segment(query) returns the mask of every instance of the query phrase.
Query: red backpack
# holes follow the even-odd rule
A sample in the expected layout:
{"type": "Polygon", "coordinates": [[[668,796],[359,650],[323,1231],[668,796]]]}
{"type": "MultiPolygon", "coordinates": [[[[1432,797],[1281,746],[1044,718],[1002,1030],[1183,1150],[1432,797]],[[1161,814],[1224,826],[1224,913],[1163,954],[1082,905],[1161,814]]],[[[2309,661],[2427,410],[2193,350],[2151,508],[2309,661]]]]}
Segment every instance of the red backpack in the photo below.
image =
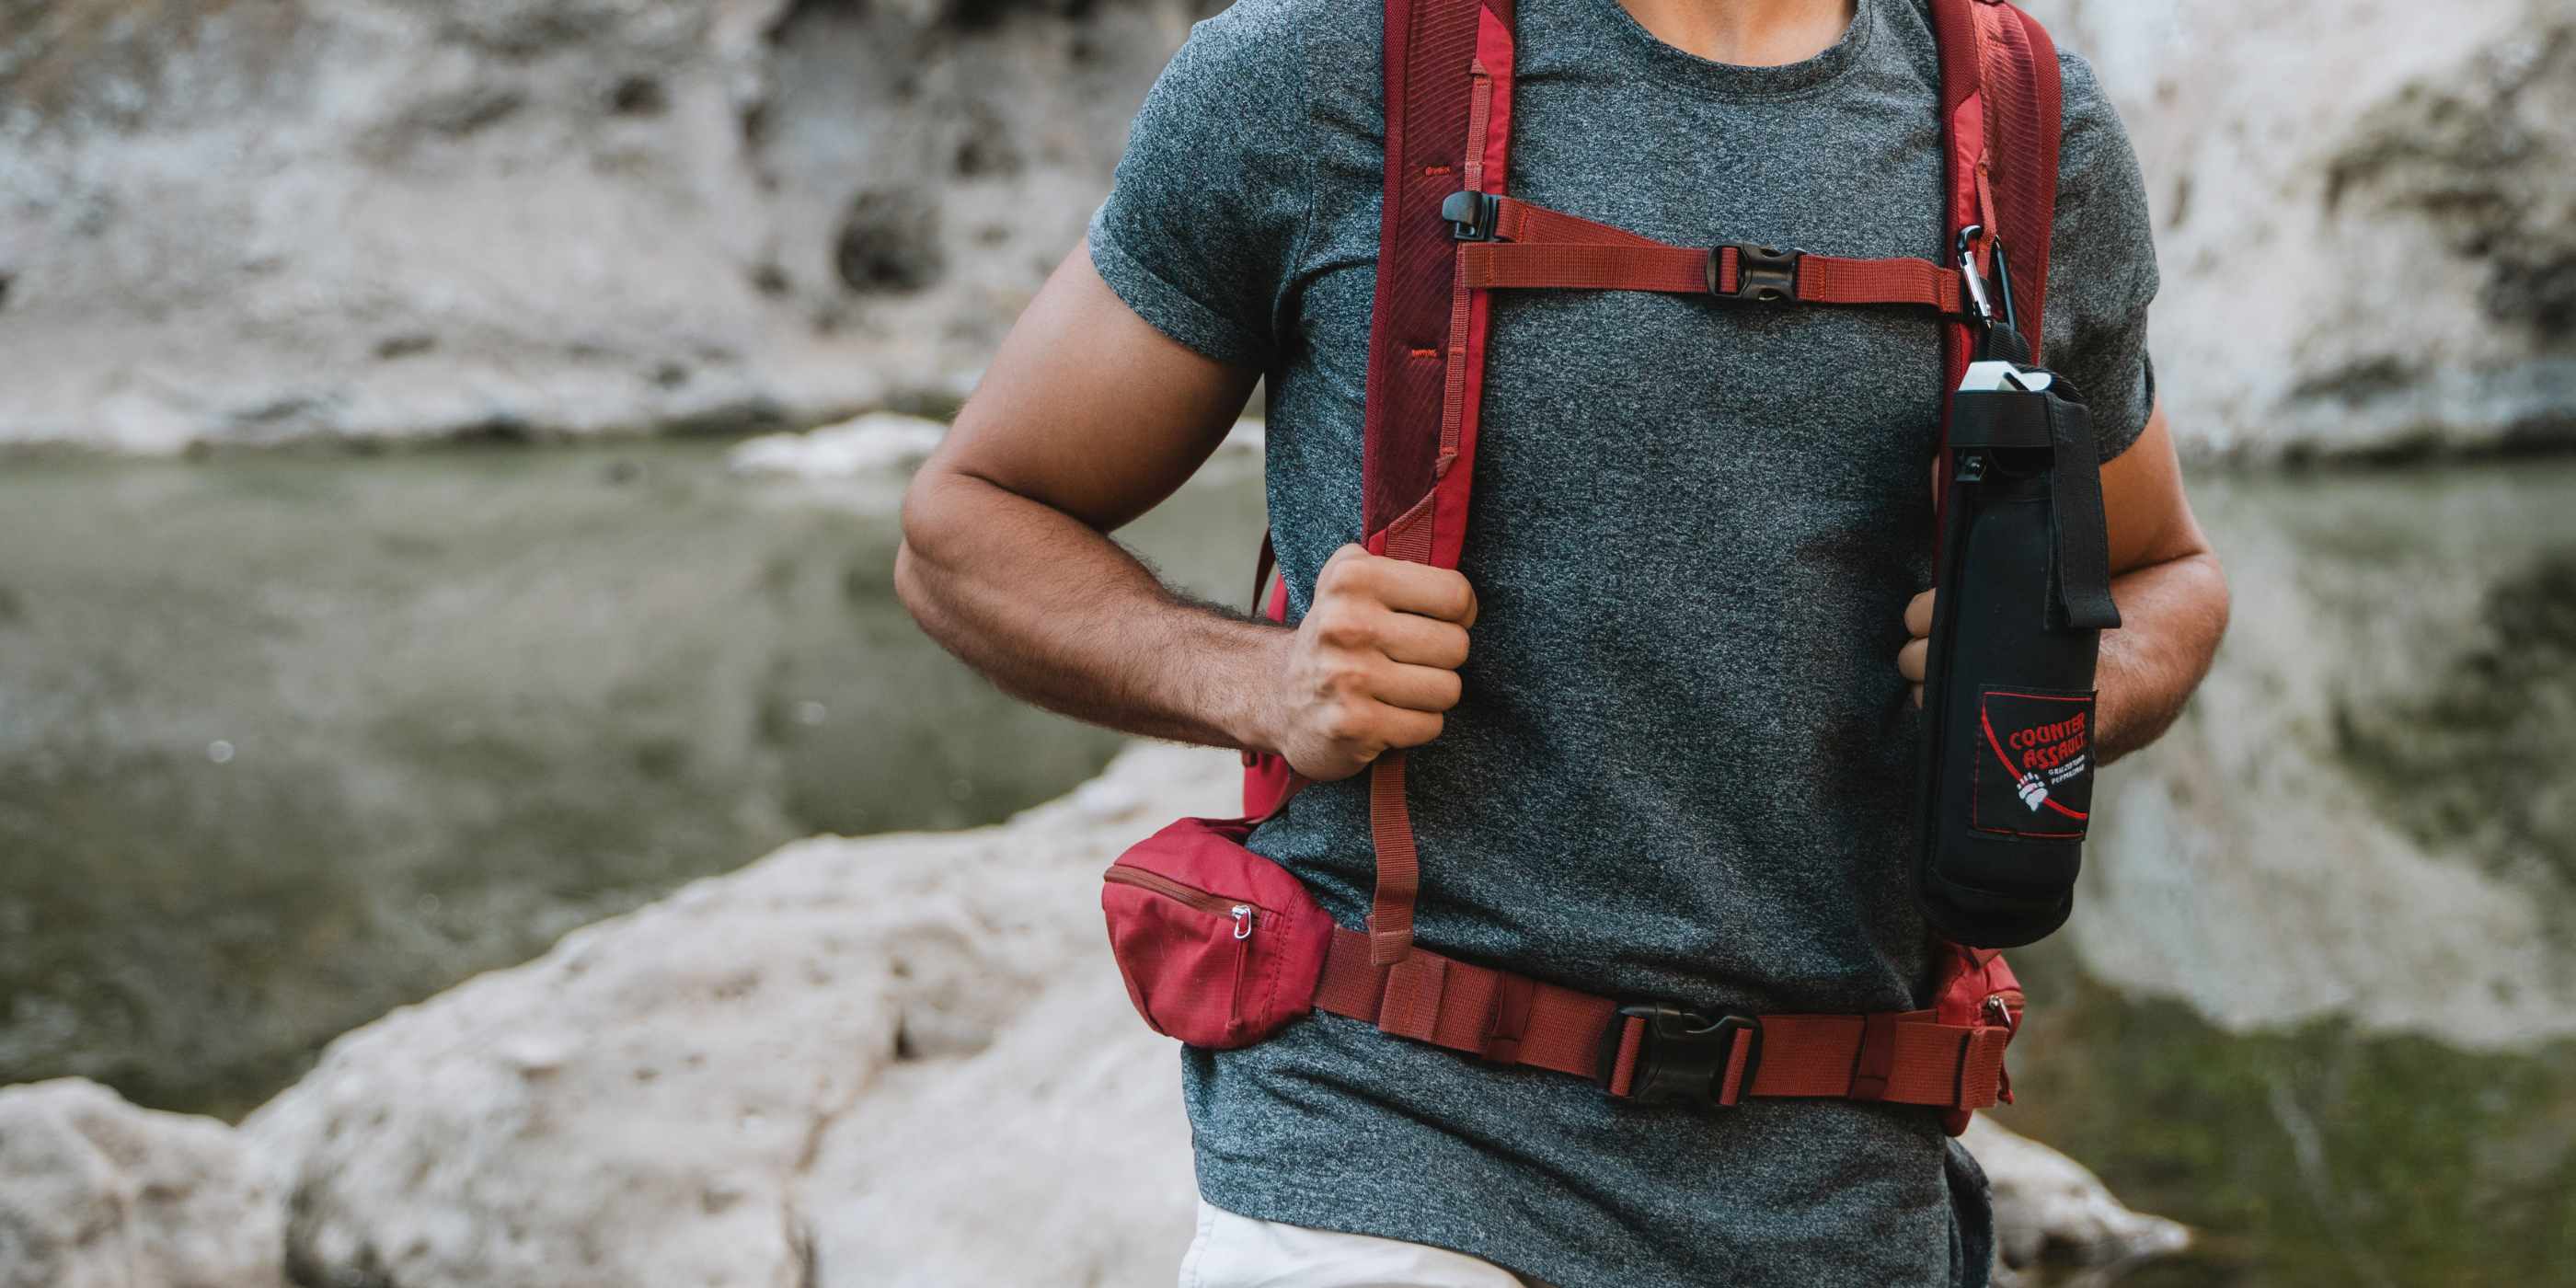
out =
{"type": "MultiPolygon", "coordinates": [[[[1998,243],[2012,247],[2002,307],[2036,360],[2058,171],[2061,97],[2055,48],[2038,22],[2002,0],[1933,0],[1947,156],[1945,212],[1956,260],[1835,258],[1762,245],[1676,246],[1517,200],[1499,191],[1507,171],[1515,48],[1510,0],[1385,0],[1385,194],[1366,391],[1364,486],[1366,548],[1381,555],[1456,568],[1465,538],[1493,291],[1548,288],[1706,293],[1756,308],[1813,304],[1923,306],[1946,317],[1947,390],[1956,390],[1985,328],[1997,325],[1988,280],[1998,243]]],[[[1182,819],[1129,850],[1106,872],[1102,899],[1114,951],[1134,1005],[1156,1031],[1205,1048],[1248,1046],[1317,1008],[1489,1060],[1589,1077],[1614,1098],[1734,1105],[1746,1096],[1833,1098],[1940,1106],[1954,1135],[1974,1110],[2010,1097],[2002,1056],[2020,1021],[2023,993],[1999,953],[1939,942],[1930,1010],[1846,1015],[1706,1015],[1667,1001],[1610,999],[1418,948],[1412,937],[1421,861],[1406,801],[1404,754],[1391,751],[1368,771],[1377,878],[1366,932],[1337,927],[1292,873],[1243,847],[1255,823],[1278,809],[1299,784],[1279,757],[1246,756],[1245,819],[1182,819]]],[[[1265,616],[1285,622],[1289,595],[1265,544],[1256,580],[1265,616]]]]}

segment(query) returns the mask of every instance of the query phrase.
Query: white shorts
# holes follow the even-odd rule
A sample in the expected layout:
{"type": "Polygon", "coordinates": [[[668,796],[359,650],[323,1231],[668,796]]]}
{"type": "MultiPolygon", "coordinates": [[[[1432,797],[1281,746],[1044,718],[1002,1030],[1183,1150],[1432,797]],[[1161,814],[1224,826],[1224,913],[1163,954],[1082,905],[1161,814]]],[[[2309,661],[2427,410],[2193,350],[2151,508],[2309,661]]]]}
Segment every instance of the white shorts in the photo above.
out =
{"type": "Polygon", "coordinates": [[[1312,1229],[1242,1216],[1200,1200],[1196,1235],[1180,1268],[1179,1288],[1547,1288],[1478,1259],[1454,1251],[1377,1237],[1312,1229]]]}

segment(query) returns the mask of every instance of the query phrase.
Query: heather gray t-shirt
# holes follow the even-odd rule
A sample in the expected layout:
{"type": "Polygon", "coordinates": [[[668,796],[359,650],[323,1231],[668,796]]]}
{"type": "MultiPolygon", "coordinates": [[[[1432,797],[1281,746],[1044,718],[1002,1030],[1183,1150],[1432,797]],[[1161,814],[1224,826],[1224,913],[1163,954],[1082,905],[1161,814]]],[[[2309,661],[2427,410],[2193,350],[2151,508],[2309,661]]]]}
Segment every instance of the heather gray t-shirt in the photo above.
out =
{"type": "MultiPolygon", "coordinates": [[[[1927,585],[1942,336],[1925,311],[1741,305],[1646,293],[1530,291],[1498,298],[1464,568],[1482,598],[1462,706],[1408,768],[1422,857],[1421,944],[1602,994],[1748,1012],[1871,1012],[1928,1005],[1926,931],[1908,896],[1917,718],[1894,666],[1906,600],[1927,585]]],[[[1201,1191],[1211,1203],[1249,1216],[1449,1246],[1565,1287],[1982,1284],[1987,1229],[1982,1182],[1951,1157],[1930,1109],[1825,1101],[1759,1102],[1722,1112],[1616,1104],[1567,1076],[1498,1067],[1321,1014],[1252,1049],[1183,1056],[1201,1191]]],[[[1269,382],[1268,499],[1280,557],[1301,614],[1322,561],[1360,534],[1363,388],[1381,186],[1380,0],[1245,0],[1197,29],[1148,98],[1089,242],[1101,275],[1146,321],[1207,356],[1264,370],[1269,382]]],[[[1852,30],[1819,58],[1778,69],[1721,66],[1660,43],[1612,0],[1521,0],[1509,192],[1675,243],[1754,242],[1847,256],[1940,255],[1943,182],[1936,57],[1925,0],[1862,0],[1852,30]]],[[[2090,394],[2105,457],[2134,440],[2150,410],[2144,315],[2157,283],[2140,175],[2128,140],[2085,63],[2070,56],[2047,339],[2052,363],[2090,394]]],[[[1252,843],[1302,876],[1342,925],[1362,923],[1373,878],[1364,777],[1308,789],[1252,843]]]]}

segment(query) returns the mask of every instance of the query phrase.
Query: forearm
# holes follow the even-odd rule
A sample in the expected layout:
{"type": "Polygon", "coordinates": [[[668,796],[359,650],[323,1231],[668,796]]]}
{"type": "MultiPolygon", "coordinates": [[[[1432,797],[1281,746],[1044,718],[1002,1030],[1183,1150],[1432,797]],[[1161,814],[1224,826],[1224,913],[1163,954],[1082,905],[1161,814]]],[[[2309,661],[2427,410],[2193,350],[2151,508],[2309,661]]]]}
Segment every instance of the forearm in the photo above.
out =
{"type": "Polygon", "coordinates": [[[895,566],[897,592],[930,636],[1003,689],[1054,711],[1126,732],[1208,745],[1268,750],[1257,704],[1290,639],[1290,632],[1178,596],[1113,540],[1074,517],[969,474],[950,472],[918,479],[905,509],[905,540],[895,566]]]}
{"type": "Polygon", "coordinates": [[[2204,551],[2135,569],[2115,578],[2111,587],[2123,621],[2120,629],[2103,633],[2098,668],[2098,761],[2105,763],[2150,744],[2169,727],[2206,674],[2229,615],[2229,594],[2216,556],[2204,551]]]}

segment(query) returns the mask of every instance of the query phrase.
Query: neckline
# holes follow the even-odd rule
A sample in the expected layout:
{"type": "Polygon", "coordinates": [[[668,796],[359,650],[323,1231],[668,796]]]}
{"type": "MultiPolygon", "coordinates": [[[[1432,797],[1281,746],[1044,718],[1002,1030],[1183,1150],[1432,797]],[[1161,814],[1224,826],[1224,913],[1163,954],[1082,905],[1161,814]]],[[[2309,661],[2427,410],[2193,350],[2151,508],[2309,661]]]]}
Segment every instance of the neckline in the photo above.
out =
{"type": "Polygon", "coordinates": [[[1620,0],[1586,0],[1607,19],[1610,41],[1618,54],[1635,62],[1649,75],[1690,92],[1714,98],[1739,99],[1776,98],[1812,90],[1839,78],[1859,62],[1874,32],[1877,0],[1855,0],[1853,19],[1836,42],[1813,57],[1794,63],[1772,66],[1749,66],[1712,61],[1671,45],[1641,25],[1620,0]]]}

